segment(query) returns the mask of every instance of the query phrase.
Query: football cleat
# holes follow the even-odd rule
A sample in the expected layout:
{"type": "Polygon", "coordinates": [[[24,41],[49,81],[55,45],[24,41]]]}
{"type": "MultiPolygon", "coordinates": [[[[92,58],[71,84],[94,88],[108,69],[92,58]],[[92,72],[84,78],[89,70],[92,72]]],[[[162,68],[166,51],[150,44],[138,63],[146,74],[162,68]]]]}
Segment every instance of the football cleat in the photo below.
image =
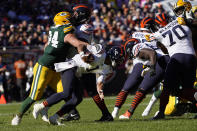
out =
{"type": "Polygon", "coordinates": [[[106,114],[108,115],[103,115],[99,120],[95,120],[96,122],[100,122],[113,121],[114,120],[112,116],[110,115],[112,114],[106,114]]]}
{"type": "Polygon", "coordinates": [[[42,110],[44,109],[44,105],[42,103],[40,104],[38,103],[34,105],[34,108],[32,113],[34,118],[37,119],[39,114],[41,111],[42,110]]]}
{"type": "Polygon", "coordinates": [[[113,118],[116,118],[117,117],[119,112],[119,108],[118,107],[114,107],[114,109],[111,115],[112,115],[113,118]]]}
{"type": "Polygon", "coordinates": [[[119,116],[119,119],[130,119],[131,115],[131,113],[127,110],[124,114],[119,116]]]}
{"type": "Polygon", "coordinates": [[[43,121],[48,122],[49,122],[48,115],[48,109],[50,108],[46,107],[44,109],[40,111],[41,116],[43,121]]]}
{"type": "Polygon", "coordinates": [[[154,116],[151,120],[155,120],[164,119],[165,117],[164,113],[159,111],[157,111],[154,116]]]}
{"type": "Polygon", "coordinates": [[[65,125],[63,124],[62,123],[58,121],[59,116],[56,114],[52,115],[54,116],[49,117],[49,123],[53,125],[65,125]]]}
{"type": "Polygon", "coordinates": [[[75,112],[72,112],[68,114],[68,115],[61,118],[62,121],[68,121],[79,120],[80,118],[80,114],[77,112],[79,111],[75,112]]]}
{"type": "Polygon", "coordinates": [[[19,125],[21,121],[22,118],[17,115],[12,119],[11,124],[12,125],[19,125]]]}

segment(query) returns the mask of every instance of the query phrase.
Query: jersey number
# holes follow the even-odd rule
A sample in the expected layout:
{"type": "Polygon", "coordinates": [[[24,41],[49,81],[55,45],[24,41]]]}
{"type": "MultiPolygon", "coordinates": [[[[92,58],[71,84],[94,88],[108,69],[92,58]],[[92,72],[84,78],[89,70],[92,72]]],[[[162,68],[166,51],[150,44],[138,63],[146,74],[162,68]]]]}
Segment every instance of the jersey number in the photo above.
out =
{"type": "Polygon", "coordinates": [[[161,35],[165,38],[168,34],[170,41],[170,46],[174,45],[175,44],[177,43],[173,40],[173,34],[171,33],[174,33],[179,40],[181,40],[186,37],[187,37],[187,33],[186,32],[182,27],[183,26],[178,25],[174,27],[173,26],[172,30],[169,30],[163,34],[161,35]]]}
{"type": "Polygon", "coordinates": [[[58,31],[55,31],[52,37],[52,33],[53,32],[49,31],[49,38],[47,39],[49,39],[48,43],[53,43],[50,45],[56,48],[57,48],[58,42],[58,31]]]}

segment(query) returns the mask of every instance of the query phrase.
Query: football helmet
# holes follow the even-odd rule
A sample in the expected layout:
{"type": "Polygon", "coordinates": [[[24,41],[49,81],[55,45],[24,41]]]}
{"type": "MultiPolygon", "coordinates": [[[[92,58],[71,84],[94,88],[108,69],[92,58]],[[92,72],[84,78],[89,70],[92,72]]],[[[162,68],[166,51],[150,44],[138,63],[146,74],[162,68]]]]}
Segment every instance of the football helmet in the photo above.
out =
{"type": "Polygon", "coordinates": [[[163,13],[156,15],[155,20],[155,21],[160,27],[164,27],[165,26],[169,23],[170,19],[170,17],[166,14],[164,13],[163,13]]]}
{"type": "Polygon", "coordinates": [[[72,8],[72,13],[73,11],[72,18],[72,22],[75,26],[86,23],[90,18],[92,10],[91,12],[91,10],[88,6],[80,4],[81,5],[77,5],[72,8]]]}
{"type": "Polygon", "coordinates": [[[145,18],[141,20],[140,25],[140,30],[144,31],[148,31],[155,32],[158,30],[157,24],[155,22],[153,18],[149,17],[145,17],[145,18]]]}
{"type": "Polygon", "coordinates": [[[63,25],[71,23],[70,22],[70,20],[71,16],[69,12],[63,11],[65,12],[60,12],[56,14],[53,20],[53,21],[56,27],[57,24],[58,25],[63,25]]]}
{"type": "Polygon", "coordinates": [[[134,38],[130,38],[132,39],[128,39],[124,44],[124,51],[126,55],[129,59],[132,59],[134,55],[133,56],[132,50],[135,44],[136,46],[136,44],[140,42],[136,39],[134,38]]]}
{"type": "Polygon", "coordinates": [[[193,6],[192,9],[193,14],[194,13],[197,12],[197,6],[193,6]]]}
{"type": "Polygon", "coordinates": [[[107,56],[111,59],[112,65],[114,67],[118,65],[120,65],[124,62],[125,58],[124,51],[122,47],[120,46],[114,46],[110,48],[107,52],[107,56]]]}
{"type": "Polygon", "coordinates": [[[185,11],[189,12],[192,8],[192,6],[190,2],[186,0],[178,0],[177,3],[174,4],[173,9],[174,12],[177,17],[185,13],[185,11]]]}

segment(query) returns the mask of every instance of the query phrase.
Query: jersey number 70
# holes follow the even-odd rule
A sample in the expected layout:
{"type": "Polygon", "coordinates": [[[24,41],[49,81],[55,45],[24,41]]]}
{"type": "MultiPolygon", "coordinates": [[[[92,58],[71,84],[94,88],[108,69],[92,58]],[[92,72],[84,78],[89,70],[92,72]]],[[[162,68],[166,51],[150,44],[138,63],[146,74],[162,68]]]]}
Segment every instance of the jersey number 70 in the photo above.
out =
{"type": "Polygon", "coordinates": [[[162,34],[162,36],[165,38],[168,34],[170,42],[170,46],[175,45],[173,44],[177,44],[176,43],[173,38],[173,36],[175,36],[180,40],[181,40],[186,37],[187,37],[187,33],[186,32],[182,27],[183,26],[177,25],[176,26],[171,29],[173,30],[169,30],[162,34]]]}

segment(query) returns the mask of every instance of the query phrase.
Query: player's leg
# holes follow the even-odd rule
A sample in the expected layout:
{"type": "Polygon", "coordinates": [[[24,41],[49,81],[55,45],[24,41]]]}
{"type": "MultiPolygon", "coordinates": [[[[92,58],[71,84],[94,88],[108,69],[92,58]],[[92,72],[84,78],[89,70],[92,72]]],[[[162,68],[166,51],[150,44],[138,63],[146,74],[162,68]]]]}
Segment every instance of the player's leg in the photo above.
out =
{"type": "Polygon", "coordinates": [[[180,81],[180,75],[179,73],[181,69],[181,65],[175,58],[171,57],[166,69],[166,71],[164,77],[164,81],[163,90],[160,97],[160,103],[159,110],[152,119],[154,120],[158,119],[162,119],[166,116],[164,114],[166,106],[168,103],[170,94],[172,93],[173,95],[177,95],[178,89],[179,91],[180,81]]]}
{"type": "Polygon", "coordinates": [[[160,81],[159,88],[158,86],[157,90],[155,90],[147,106],[144,111],[143,110],[142,116],[148,116],[154,104],[156,103],[157,99],[159,99],[162,91],[161,89],[163,88],[163,85],[160,81]]]}
{"type": "Polygon", "coordinates": [[[113,118],[116,118],[118,115],[119,110],[122,106],[126,100],[127,97],[130,90],[137,87],[139,84],[143,79],[141,76],[141,71],[142,73],[143,67],[142,69],[143,65],[139,63],[137,64],[133,67],[133,71],[132,72],[128,77],[122,89],[116,98],[115,106],[113,112],[112,110],[112,114],[113,118]]]}
{"type": "Polygon", "coordinates": [[[32,83],[30,95],[23,101],[21,106],[19,110],[19,113],[14,117],[12,121],[12,125],[18,125],[20,122],[23,116],[23,115],[30,107],[35,101],[40,99],[42,97],[43,93],[44,90],[47,85],[47,84],[50,80],[50,74],[49,76],[50,69],[47,68],[42,66],[37,63],[36,64],[34,67],[34,71],[33,69],[34,75],[33,81],[32,83]],[[47,80],[46,78],[47,75],[47,80]]]}
{"type": "MultiPolygon", "coordinates": [[[[81,119],[80,118],[79,112],[76,110],[76,106],[81,103],[82,99],[82,90],[81,92],[78,88],[74,88],[74,90],[72,94],[72,98],[63,105],[60,110],[55,113],[55,114],[50,117],[49,118],[50,123],[56,125],[60,125],[60,122],[57,120],[62,117],[62,119],[60,120],[64,121],[77,120],[81,119]],[[67,114],[65,113],[70,113],[65,117],[63,117],[63,115],[67,114]]],[[[75,87],[77,87],[76,85],[75,87]]]]}
{"type": "Polygon", "coordinates": [[[169,59],[169,57],[167,56],[162,56],[164,57],[160,57],[157,62],[155,69],[156,70],[156,74],[154,76],[150,76],[150,73],[147,73],[144,77],[144,78],[138,88],[138,90],[135,95],[129,110],[124,114],[119,117],[121,119],[127,119],[131,118],[131,117],[133,114],[135,110],[139,104],[145,97],[148,91],[150,90],[158,84],[163,78],[165,71],[166,66],[169,59]]]}
{"type": "Polygon", "coordinates": [[[182,67],[181,80],[181,84],[183,89],[180,92],[179,96],[184,99],[188,100],[192,102],[195,102],[196,100],[194,96],[194,95],[197,91],[197,90],[193,88],[194,83],[196,78],[196,57],[192,55],[184,55],[183,57],[182,55],[184,62],[183,60],[182,67]]]}
{"type": "MultiPolygon", "coordinates": [[[[48,84],[49,88],[50,86],[54,92],[58,93],[63,91],[63,88],[61,80],[60,73],[55,72],[51,73],[53,74],[52,77],[53,75],[53,79],[51,79],[51,80],[48,84]]],[[[48,111],[49,107],[46,107],[48,108],[44,108],[43,111],[42,109],[40,113],[43,121],[48,122],[49,122],[48,115],[48,111]]]]}
{"type": "Polygon", "coordinates": [[[98,93],[97,94],[96,83],[96,75],[91,73],[87,74],[83,74],[83,76],[81,78],[81,84],[86,91],[87,91],[88,95],[92,97],[95,103],[102,113],[102,117],[97,121],[112,121],[113,119],[110,112],[109,111],[105,103],[104,99],[101,100],[98,93]]]}
{"type": "Polygon", "coordinates": [[[67,70],[61,73],[61,77],[63,88],[63,92],[57,93],[54,94],[47,98],[46,100],[39,104],[35,104],[33,112],[33,114],[37,114],[37,116],[40,112],[42,110],[47,107],[51,106],[57,103],[62,100],[67,101],[71,98],[72,94],[72,93],[74,86],[75,81],[77,81],[77,79],[75,75],[75,73],[76,69],[74,68],[67,70]]]}

